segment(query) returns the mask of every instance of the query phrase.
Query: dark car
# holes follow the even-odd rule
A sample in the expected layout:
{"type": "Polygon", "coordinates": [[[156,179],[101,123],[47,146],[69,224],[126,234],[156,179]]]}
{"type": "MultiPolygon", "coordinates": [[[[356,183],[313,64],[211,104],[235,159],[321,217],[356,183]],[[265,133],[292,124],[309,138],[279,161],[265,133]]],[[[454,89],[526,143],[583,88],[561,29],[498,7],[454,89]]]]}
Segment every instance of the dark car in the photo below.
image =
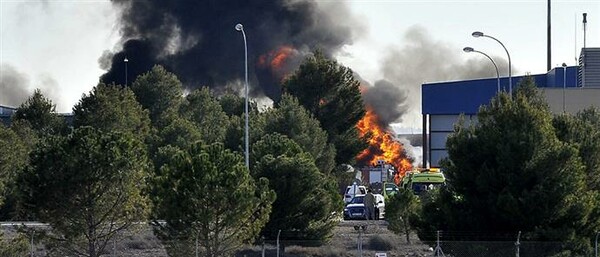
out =
{"type": "MultiPolygon", "coordinates": [[[[365,195],[357,195],[350,201],[352,202],[348,203],[344,209],[344,220],[353,219],[367,219],[366,214],[364,203],[364,199],[365,195]]],[[[376,203],[377,203],[375,210],[375,219],[381,219],[385,213],[385,206],[384,199],[383,195],[379,194],[374,194],[376,203]]]]}

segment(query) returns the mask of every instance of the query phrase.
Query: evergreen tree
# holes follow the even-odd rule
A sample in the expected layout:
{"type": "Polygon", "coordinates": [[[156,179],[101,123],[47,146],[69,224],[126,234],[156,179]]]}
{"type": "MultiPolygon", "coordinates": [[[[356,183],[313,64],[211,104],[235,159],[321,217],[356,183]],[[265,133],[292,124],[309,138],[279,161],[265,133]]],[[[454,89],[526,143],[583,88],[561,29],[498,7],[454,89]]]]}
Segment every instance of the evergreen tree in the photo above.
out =
{"type": "Polygon", "coordinates": [[[168,72],[163,66],[156,65],[151,70],[136,78],[131,88],[135,94],[137,101],[141,104],[143,108],[149,110],[150,119],[153,125],[158,128],[165,126],[167,122],[171,117],[176,116],[183,100],[183,86],[175,74],[168,72]]]}
{"type": "Polygon", "coordinates": [[[309,153],[316,162],[317,166],[321,172],[328,174],[332,171],[335,165],[334,159],[335,157],[335,147],[327,142],[327,133],[321,127],[319,121],[314,118],[309,112],[300,105],[297,99],[290,95],[284,94],[281,100],[275,108],[271,109],[264,113],[265,125],[264,134],[277,133],[285,135],[296,143],[302,148],[304,152],[309,153]]]}
{"type": "Polygon", "coordinates": [[[167,250],[170,256],[195,256],[194,248],[196,240],[201,245],[202,256],[226,256],[231,254],[242,245],[254,240],[268,219],[275,193],[269,190],[266,179],[253,179],[244,165],[242,157],[224,148],[222,144],[217,143],[207,146],[197,143],[184,150],[169,146],[161,149],[161,155],[167,158],[166,164],[161,167],[154,192],[155,218],[165,220],[164,224],[156,222],[158,236],[167,243],[167,250]]]}
{"type": "Polygon", "coordinates": [[[55,106],[52,101],[44,96],[39,89],[36,89],[33,94],[23,103],[18,107],[12,118],[13,122],[26,122],[37,134],[42,136],[62,133],[66,131],[66,126],[64,121],[56,112],[55,106]]]}
{"type": "Polygon", "coordinates": [[[312,156],[304,152],[300,146],[292,140],[283,135],[277,134],[268,134],[252,146],[252,159],[257,160],[251,170],[255,178],[267,178],[271,189],[275,191],[277,198],[273,204],[273,212],[262,233],[267,239],[276,239],[279,230],[282,230],[280,239],[296,241],[300,244],[320,244],[326,241],[331,237],[333,228],[338,224],[336,213],[340,213],[342,209],[342,202],[341,197],[337,192],[337,186],[334,179],[320,172],[316,166],[312,156]]]}
{"type": "MultiPolygon", "coordinates": [[[[552,125],[552,116],[542,96],[536,89],[533,79],[525,77],[512,96],[502,93],[493,98],[489,105],[481,107],[477,116],[479,122],[466,128],[462,123],[455,127],[455,132],[447,139],[448,158],[441,163],[450,186],[425,203],[423,209],[423,219],[419,224],[420,236],[426,237],[425,232],[432,229],[450,231],[484,231],[497,234],[523,231],[522,240],[549,240],[569,242],[572,249],[582,251],[590,245],[583,232],[592,212],[597,193],[586,190],[584,167],[576,149],[573,145],[559,140],[552,125]]],[[[466,239],[457,235],[456,240],[466,239]]]]}
{"type": "Polygon", "coordinates": [[[228,125],[228,116],[223,110],[217,99],[215,98],[207,87],[203,87],[195,90],[186,96],[186,100],[181,107],[181,111],[182,116],[189,120],[194,122],[199,129],[202,140],[208,144],[224,141],[228,125]]]}
{"type": "Polygon", "coordinates": [[[389,198],[386,204],[386,210],[385,215],[388,222],[388,229],[397,234],[404,234],[406,238],[407,243],[410,243],[411,220],[416,219],[416,216],[420,210],[420,203],[418,199],[411,190],[404,189],[400,189],[398,193],[389,198]]]}
{"type": "Polygon", "coordinates": [[[310,112],[320,122],[321,126],[328,134],[328,142],[335,144],[337,151],[336,160],[338,164],[354,162],[354,158],[366,147],[365,141],[352,131],[356,131],[355,127],[357,123],[366,113],[359,89],[360,83],[354,78],[352,70],[326,57],[318,51],[314,56],[309,57],[301,64],[300,68],[283,83],[284,92],[292,95],[298,99],[300,104],[310,112]]]}
{"type": "Polygon", "coordinates": [[[590,190],[600,190],[600,113],[597,108],[592,107],[584,110],[578,113],[574,116],[569,114],[565,114],[559,115],[554,118],[553,122],[558,138],[562,141],[575,144],[579,150],[579,154],[585,166],[586,180],[587,185],[590,190]]]}
{"type": "Polygon", "coordinates": [[[149,136],[151,128],[147,110],[144,110],[136,100],[133,91],[129,88],[125,88],[118,85],[108,85],[101,83],[91,90],[89,94],[83,96],[79,103],[74,106],[73,111],[74,116],[73,125],[76,128],[84,126],[90,126],[106,132],[120,132],[129,133],[141,140],[145,140],[149,136]]]}
{"type": "MultiPolygon", "coordinates": [[[[21,141],[21,140],[17,134],[8,128],[0,124],[0,210],[4,210],[3,205],[4,198],[13,196],[13,191],[16,187],[15,181],[16,177],[28,163],[28,149],[21,141]]],[[[1,213],[2,220],[8,220],[7,213],[1,213]]]]}
{"type": "Polygon", "coordinates": [[[148,175],[148,162],[145,156],[145,147],[131,135],[115,132],[105,132],[89,127],[76,128],[68,137],[53,137],[42,144],[31,155],[31,164],[19,178],[22,200],[28,211],[35,212],[40,222],[49,223],[52,228],[52,233],[47,235],[59,248],[53,249],[63,256],[82,255],[93,257],[100,256],[108,243],[118,231],[128,228],[134,222],[146,221],[147,200],[142,194],[145,189],[148,175]]]}

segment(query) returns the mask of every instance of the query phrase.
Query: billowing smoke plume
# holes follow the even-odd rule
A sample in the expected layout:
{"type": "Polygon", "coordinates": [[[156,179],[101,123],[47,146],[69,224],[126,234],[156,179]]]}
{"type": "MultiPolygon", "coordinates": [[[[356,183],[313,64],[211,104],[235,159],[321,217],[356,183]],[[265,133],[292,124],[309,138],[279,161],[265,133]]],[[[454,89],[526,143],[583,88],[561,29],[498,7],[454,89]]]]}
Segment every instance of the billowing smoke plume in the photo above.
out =
{"type": "Polygon", "coordinates": [[[0,103],[13,107],[19,106],[29,95],[28,86],[29,82],[26,75],[19,72],[13,67],[11,65],[2,63],[4,64],[0,64],[0,92],[3,92],[0,95],[0,103]]]}
{"type": "MultiPolygon", "coordinates": [[[[405,112],[400,115],[401,119],[396,119],[390,122],[403,122],[403,126],[414,127],[421,126],[420,110],[421,102],[421,84],[430,82],[471,79],[491,77],[496,77],[495,69],[489,60],[482,56],[471,54],[473,58],[464,61],[464,53],[461,46],[454,46],[442,41],[436,41],[429,37],[426,29],[419,26],[413,26],[404,35],[405,43],[403,47],[393,46],[385,51],[389,53],[382,61],[382,72],[385,80],[391,82],[385,87],[396,87],[397,93],[389,93],[390,97],[394,95],[403,99],[398,106],[408,106],[408,108],[397,107],[394,111],[399,110],[405,112]]],[[[507,75],[507,62],[502,57],[492,56],[498,66],[501,76],[507,75]]]]}
{"type": "Polygon", "coordinates": [[[393,122],[401,122],[402,115],[408,110],[408,106],[406,105],[407,95],[406,91],[399,88],[390,82],[385,80],[379,80],[374,85],[363,92],[362,96],[364,103],[372,108],[374,112],[378,115],[380,124],[382,127],[386,127],[393,122]]]}
{"type": "MultiPolygon", "coordinates": [[[[10,64],[2,63],[4,64],[0,64],[0,104],[12,107],[19,107],[33,92],[33,88],[39,88],[44,96],[51,100],[54,103],[62,103],[61,98],[61,93],[58,84],[51,76],[44,74],[34,77],[34,87],[30,87],[32,83],[27,75],[20,72],[10,64]]],[[[58,106],[57,109],[61,108],[64,106],[58,106]]]]}
{"type": "Polygon", "coordinates": [[[319,49],[328,56],[333,56],[343,45],[351,43],[354,28],[361,26],[347,22],[336,22],[341,16],[346,21],[353,21],[343,3],[337,1],[332,9],[331,4],[305,0],[272,0],[264,1],[230,0],[180,1],[149,0],[136,1],[112,0],[121,11],[120,21],[123,47],[118,53],[104,55],[100,60],[101,66],[107,66],[110,59],[110,69],[100,80],[107,82],[125,83],[125,66],[124,59],[128,58],[127,69],[128,82],[131,83],[136,76],[148,70],[155,64],[161,64],[176,74],[188,89],[204,85],[214,88],[219,88],[244,79],[244,48],[242,34],[233,28],[238,23],[243,24],[248,42],[248,59],[251,84],[261,86],[253,94],[263,94],[273,99],[278,99],[280,95],[279,83],[283,75],[296,68],[306,53],[319,49]]]}

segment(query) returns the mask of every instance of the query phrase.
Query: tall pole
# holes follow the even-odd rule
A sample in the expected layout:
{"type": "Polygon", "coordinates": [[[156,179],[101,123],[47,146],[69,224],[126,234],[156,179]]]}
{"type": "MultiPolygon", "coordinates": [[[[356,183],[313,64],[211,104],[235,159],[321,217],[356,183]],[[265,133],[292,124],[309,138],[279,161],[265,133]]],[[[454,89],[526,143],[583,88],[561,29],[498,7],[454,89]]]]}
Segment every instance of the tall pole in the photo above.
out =
{"type": "Polygon", "coordinates": [[[547,70],[548,72],[551,68],[551,0],[548,0],[547,3],[547,70]]]}
{"type": "Polygon", "coordinates": [[[567,67],[566,63],[564,63],[562,64],[563,70],[563,96],[562,94],[563,100],[563,113],[565,113],[566,109],[565,95],[566,85],[566,67],[567,67]]]}
{"type": "Polygon", "coordinates": [[[506,53],[508,58],[508,64],[509,82],[509,92],[511,96],[512,94],[512,84],[511,59],[510,55],[507,49],[502,42],[497,39],[496,38],[477,31],[472,33],[472,36],[477,37],[485,37],[490,38],[494,40],[500,44],[502,46],[506,53]]]}
{"type": "Polygon", "coordinates": [[[466,53],[473,52],[479,53],[481,54],[488,58],[492,63],[495,68],[495,70],[497,74],[497,92],[500,92],[500,80],[499,71],[497,66],[493,59],[488,55],[487,54],[480,51],[474,49],[470,47],[467,47],[463,48],[463,51],[468,52],[466,53]]]}
{"type": "Polygon", "coordinates": [[[124,59],[125,67],[125,86],[129,85],[128,84],[128,69],[127,71],[128,65],[128,59],[126,58],[124,59]]]}
{"type": "Polygon", "coordinates": [[[236,31],[241,31],[244,40],[245,60],[245,163],[247,168],[249,169],[249,127],[248,104],[248,57],[247,42],[245,32],[242,24],[238,23],[235,27],[236,31]]]}

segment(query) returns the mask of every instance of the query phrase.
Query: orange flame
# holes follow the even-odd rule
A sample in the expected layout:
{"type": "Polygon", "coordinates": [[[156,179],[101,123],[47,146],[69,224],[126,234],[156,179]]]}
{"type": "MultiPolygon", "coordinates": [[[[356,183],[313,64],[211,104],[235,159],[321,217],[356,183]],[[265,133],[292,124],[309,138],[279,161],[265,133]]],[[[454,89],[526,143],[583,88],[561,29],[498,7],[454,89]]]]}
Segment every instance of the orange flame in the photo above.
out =
{"type": "Polygon", "coordinates": [[[294,53],[294,49],[292,47],[288,46],[283,46],[278,49],[278,51],[273,54],[273,52],[271,52],[271,53],[273,57],[271,61],[271,67],[275,69],[279,69],[283,68],[283,66],[288,58],[294,53]]]}
{"type": "Polygon", "coordinates": [[[261,68],[269,71],[274,79],[280,81],[278,82],[283,82],[287,77],[291,75],[290,71],[299,55],[299,52],[291,46],[283,45],[274,50],[268,52],[259,56],[257,62],[257,66],[261,68]]]}
{"type": "Polygon", "coordinates": [[[398,184],[407,171],[412,169],[411,159],[407,158],[402,144],[395,140],[394,136],[386,129],[380,126],[379,117],[378,117],[368,105],[365,116],[358,122],[357,127],[361,136],[371,133],[371,137],[369,140],[369,147],[362,152],[357,156],[357,160],[366,161],[372,165],[376,165],[378,160],[383,160],[393,166],[397,172],[394,178],[394,182],[398,184]]]}
{"type": "Polygon", "coordinates": [[[292,57],[298,53],[292,46],[283,45],[278,48],[260,56],[259,55],[258,62],[258,66],[264,68],[269,68],[276,77],[285,77],[288,67],[286,67],[288,60],[292,57]]]}

